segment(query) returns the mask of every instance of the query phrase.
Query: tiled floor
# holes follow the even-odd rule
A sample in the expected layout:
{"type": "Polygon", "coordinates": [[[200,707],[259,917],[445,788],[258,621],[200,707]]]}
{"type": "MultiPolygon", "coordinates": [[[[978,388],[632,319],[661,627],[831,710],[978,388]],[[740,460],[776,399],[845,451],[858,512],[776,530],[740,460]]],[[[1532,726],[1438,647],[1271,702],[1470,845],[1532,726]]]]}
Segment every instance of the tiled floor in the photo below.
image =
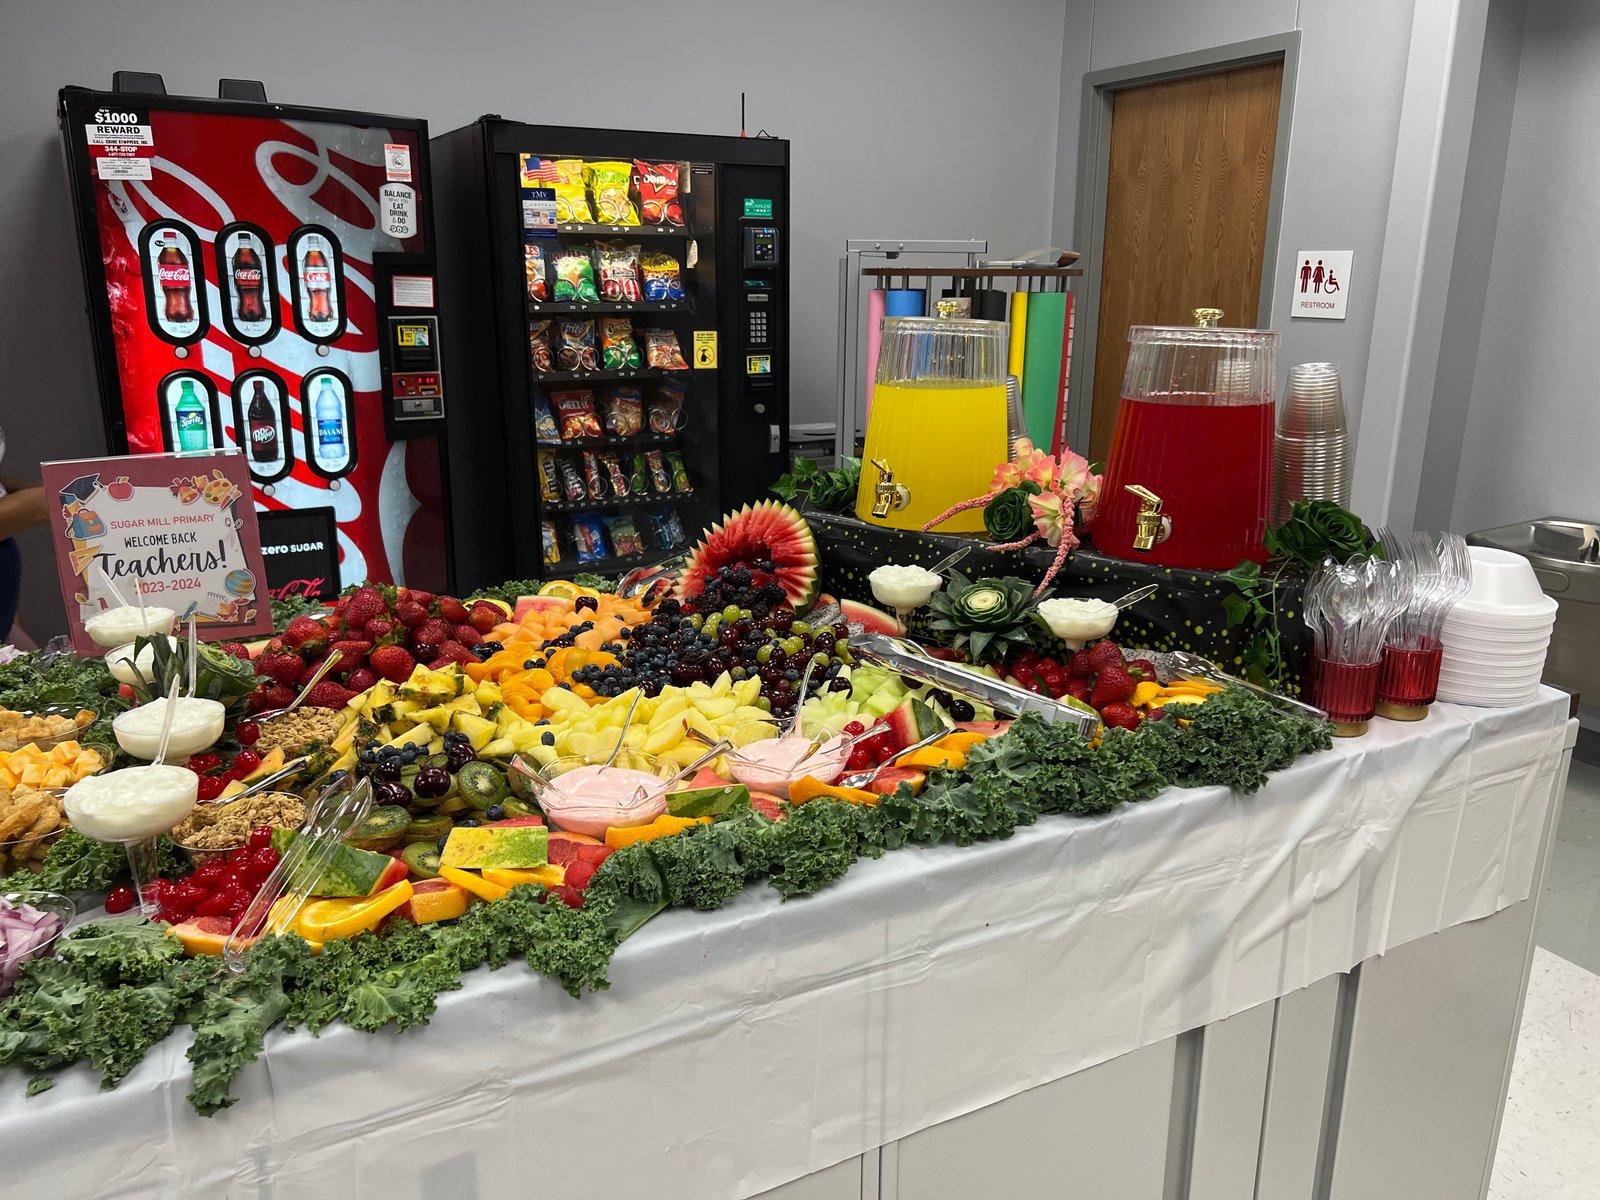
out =
{"type": "Polygon", "coordinates": [[[1589,1200],[1600,1195],[1600,767],[1574,761],[1548,876],[1536,954],[1490,1192],[1490,1200],[1589,1200]]]}

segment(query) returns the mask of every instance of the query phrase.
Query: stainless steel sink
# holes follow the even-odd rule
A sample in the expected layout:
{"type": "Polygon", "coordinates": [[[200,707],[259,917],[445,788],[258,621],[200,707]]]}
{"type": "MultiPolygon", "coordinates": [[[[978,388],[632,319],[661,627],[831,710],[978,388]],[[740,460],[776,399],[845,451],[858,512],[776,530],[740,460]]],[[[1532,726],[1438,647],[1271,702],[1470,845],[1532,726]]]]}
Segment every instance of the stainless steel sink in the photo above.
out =
{"type": "Polygon", "coordinates": [[[1528,558],[1544,591],[1558,601],[1559,612],[1544,672],[1543,681],[1572,692],[1600,697],[1600,521],[1547,517],[1467,534],[1468,543],[1506,550],[1528,558]]]}

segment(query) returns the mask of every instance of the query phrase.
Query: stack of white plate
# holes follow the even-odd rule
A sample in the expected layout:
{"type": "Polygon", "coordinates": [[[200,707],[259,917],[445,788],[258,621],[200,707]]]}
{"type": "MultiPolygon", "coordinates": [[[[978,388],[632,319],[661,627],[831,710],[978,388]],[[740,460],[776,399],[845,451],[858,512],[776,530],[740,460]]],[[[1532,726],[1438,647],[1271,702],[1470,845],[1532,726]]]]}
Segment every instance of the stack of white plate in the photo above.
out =
{"type": "Polygon", "coordinates": [[[1442,629],[1443,654],[1437,698],[1442,701],[1485,707],[1509,706],[1532,700],[1537,693],[1557,613],[1557,601],[1543,592],[1531,566],[1520,554],[1474,545],[1470,550],[1474,578],[1469,593],[1449,612],[1442,629]]]}

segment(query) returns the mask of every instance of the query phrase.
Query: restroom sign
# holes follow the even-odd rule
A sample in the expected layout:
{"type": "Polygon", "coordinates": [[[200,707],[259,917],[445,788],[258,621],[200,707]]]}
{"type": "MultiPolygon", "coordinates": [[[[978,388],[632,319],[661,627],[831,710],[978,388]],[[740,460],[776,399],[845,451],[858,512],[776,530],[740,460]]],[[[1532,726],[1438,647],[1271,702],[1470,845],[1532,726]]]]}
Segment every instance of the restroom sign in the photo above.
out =
{"type": "Polygon", "coordinates": [[[1291,317],[1341,320],[1345,318],[1353,252],[1348,250],[1334,251],[1299,251],[1295,257],[1291,274],[1291,317]]]}

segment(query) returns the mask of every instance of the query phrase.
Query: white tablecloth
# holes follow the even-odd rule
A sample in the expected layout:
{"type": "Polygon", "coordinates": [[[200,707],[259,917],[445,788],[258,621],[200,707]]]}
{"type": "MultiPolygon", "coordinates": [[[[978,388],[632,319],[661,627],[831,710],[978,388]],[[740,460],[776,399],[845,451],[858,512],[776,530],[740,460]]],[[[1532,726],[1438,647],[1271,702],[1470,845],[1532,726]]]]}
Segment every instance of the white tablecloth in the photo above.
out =
{"type": "Polygon", "coordinates": [[[915,1131],[1290,992],[1405,942],[1527,899],[1566,739],[1566,698],[1546,690],[1536,703],[1505,711],[1440,706],[1418,727],[1375,722],[1369,735],[1298,763],[1251,798],[1216,789],[1173,791],[1096,819],[1048,818],[1003,843],[904,850],[858,865],[820,895],[787,903],[758,886],[715,913],[667,912],[630,940],[612,963],[612,990],[576,1001],[519,965],[476,973],[423,1030],[372,1036],[338,1026],[320,1037],[279,1033],[236,1085],[241,1102],[208,1121],[190,1111],[186,1038],[170,1039],[115,1091],[102,1094],[87,1069],[65,1074],[52,1092],[25,1101],[16,1072],[0,1100],[0,1153],[7,1194],[59,1197],[499,1197],[517,1191],[612,1200],[694,1200],[751,1195],[915,1131]]]}

